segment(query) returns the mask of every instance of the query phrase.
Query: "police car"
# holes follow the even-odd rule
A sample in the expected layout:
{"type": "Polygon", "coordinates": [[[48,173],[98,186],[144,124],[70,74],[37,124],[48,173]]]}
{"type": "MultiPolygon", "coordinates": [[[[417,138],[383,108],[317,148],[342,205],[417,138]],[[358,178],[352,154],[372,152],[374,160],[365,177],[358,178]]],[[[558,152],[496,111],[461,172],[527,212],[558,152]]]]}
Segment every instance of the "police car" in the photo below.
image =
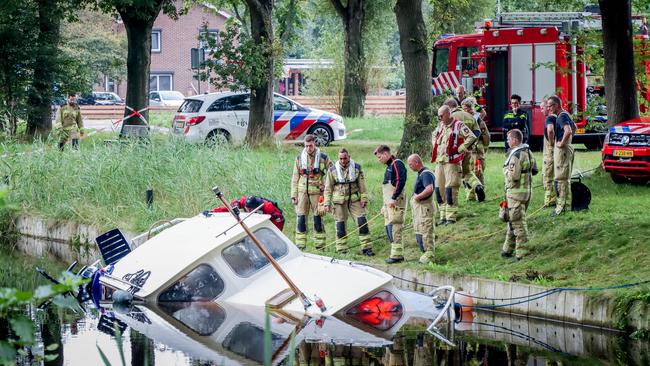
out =
{"type": "MultiPolygon", "coordinates": [[[[250,104],[250,94],[246,92],[221,92],[194,96],[186,98],[174,117],[171,130],[173,135],[181,137],[191,142],[226,143],[241,143],[245,138],[248,125],[250,104]]],[[[346,139],[346,130],[341,116],[331,113],[307,107],[278,94],[273,95],[274,112],[273,110],[275,139],[283,141],[301,141],[307,133],[315,135],[317,144],[326,145],[335,140],[346,139]]]]}
{"type": "Polygon", "coordinates": [[[624,183],[630,181],[641,183],[647,183],[650,179],[650,116],[642,116],[642,117],[623,122],[611,127],[606,137],[602,152],[603,168],[610,173],[613,181],[617,183],[624,183]]]}

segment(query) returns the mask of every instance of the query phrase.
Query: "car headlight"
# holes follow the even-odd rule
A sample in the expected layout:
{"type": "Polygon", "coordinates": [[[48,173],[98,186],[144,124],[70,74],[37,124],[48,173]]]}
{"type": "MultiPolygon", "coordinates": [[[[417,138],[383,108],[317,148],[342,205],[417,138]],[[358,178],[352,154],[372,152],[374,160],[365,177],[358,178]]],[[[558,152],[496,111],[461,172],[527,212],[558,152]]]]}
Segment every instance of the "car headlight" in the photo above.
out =
{"type": "Polygon", "coordinates": [[[604,144],[609,144],[610,134],[611,133],[607,133],[604,140],[604,144]]]}

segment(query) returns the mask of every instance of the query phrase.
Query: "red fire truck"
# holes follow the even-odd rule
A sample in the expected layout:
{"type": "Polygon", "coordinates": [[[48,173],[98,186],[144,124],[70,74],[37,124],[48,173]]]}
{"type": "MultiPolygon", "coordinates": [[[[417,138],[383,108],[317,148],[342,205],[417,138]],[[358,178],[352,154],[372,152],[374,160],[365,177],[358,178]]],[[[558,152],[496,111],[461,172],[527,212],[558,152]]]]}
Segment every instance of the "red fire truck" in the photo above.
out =
{"type": "Polygon", "coordinates": [[[468,92],[477,95],[478,103],[486,107],[488,115],[487,123],[494,140],[502,140],[502,125],[504,113],[508,112],[511,93],[522,96],[522,108],[527,111],[529,118],[529,145],[538,148],[542,145],[545,118],[540,108],[543,98],[554,94],[560,96],[564,108],[573,115],[578,128],[573,142],[582,143],[591,148],[597,148],[603,141],[606,132],[588,131],[584,112],[587,101],[587,69],[581,58],[582,51],[572,40],[570,31],[575,29],[600,27],[600,17],[589,13],[505,13],[497,16],[495,21],[486,20],[478,33],[472,34],[447,36],[435,42],[432,71],[434,95],[441,94],[447,89],[453,90],[457,85],[463,85],[468,92]]]}

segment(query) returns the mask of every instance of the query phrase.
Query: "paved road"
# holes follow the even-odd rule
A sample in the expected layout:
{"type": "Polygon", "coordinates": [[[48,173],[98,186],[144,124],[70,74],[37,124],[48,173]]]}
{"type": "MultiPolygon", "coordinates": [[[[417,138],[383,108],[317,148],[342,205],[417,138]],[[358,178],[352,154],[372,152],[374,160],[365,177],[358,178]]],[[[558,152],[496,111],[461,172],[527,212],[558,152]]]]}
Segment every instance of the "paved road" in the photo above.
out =
{"type": "MultiPolygon", "coordinates": [[[[100,131],[112,131],[119,132],[121,128],[121,123],[115,124],[113,120],[105,119],[84,119],[84,128],[89,129],[100,131]]],[[[169,133],[169,128],[156,126],[150,127],[155,131],[165,133],[169,133]]]]}

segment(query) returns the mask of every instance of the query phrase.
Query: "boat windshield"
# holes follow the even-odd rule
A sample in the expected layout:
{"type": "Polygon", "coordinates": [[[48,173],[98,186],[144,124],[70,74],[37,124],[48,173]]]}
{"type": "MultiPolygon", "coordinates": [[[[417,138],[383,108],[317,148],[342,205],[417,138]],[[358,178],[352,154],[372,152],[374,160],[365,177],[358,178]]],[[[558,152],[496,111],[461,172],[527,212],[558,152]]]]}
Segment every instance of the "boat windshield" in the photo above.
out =
{"type": "Polygon", "coordinates": [[[201,264],[181,278],[159,295],[158,302],[180,302],[207,301],[215,299],[224,289],[224,282],[212,267],[206,264],[201,264]]]}
{"type": "MultiPolygon", "coordinates": [[[[267,265],[269,261],[249,237],[245,237],[240,241],[229,246],[223,250],[222,255],[224,259],[236,274],[243,277],[249,277],[267,265]]],[[[273,230],[266,228],[261,228],[255,232],[255,235],[275,260],[286,255],[288,251],[288,247],[285,241],[278,236],[273,230]]]]}

